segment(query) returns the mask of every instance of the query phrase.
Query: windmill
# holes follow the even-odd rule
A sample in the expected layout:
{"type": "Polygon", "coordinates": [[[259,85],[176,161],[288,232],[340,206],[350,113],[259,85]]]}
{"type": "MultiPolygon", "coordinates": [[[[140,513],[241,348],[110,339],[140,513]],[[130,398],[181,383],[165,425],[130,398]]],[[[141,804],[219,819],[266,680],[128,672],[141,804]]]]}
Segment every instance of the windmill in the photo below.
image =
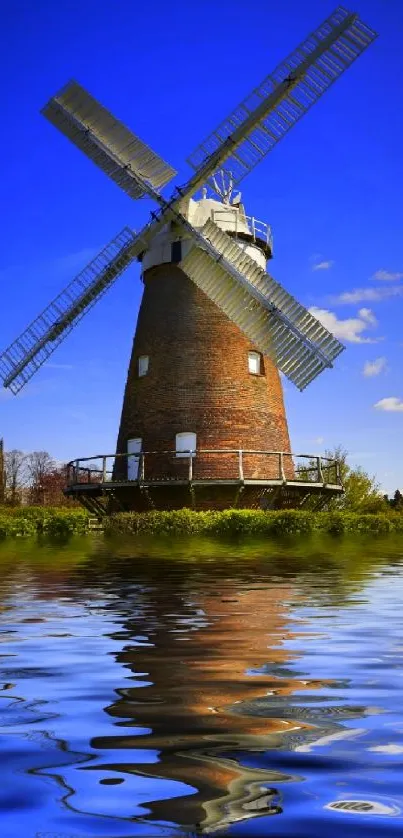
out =
{"type": "MultiPolygon", "coordinates": [[[[301,390],[333,363],[344,347],[266,271],[266,261],[272,257],[272,238],[269,226],[247,215],[237,185],[259,163],[377,36],[355,13],[339,7],[228,116],[187,159],[194,173],[166,199],[161,191],[177,172],[74,81],[69,82],[44,108],[42,114],[133,199],[152,198],[157,206],[149,221],[137,234],[126,226],[0,356],[0,375],[4,386],[16,394],[129,265],[136,260],[141,261],[144,289],[127,380],[116,457],[110,475],[105,455],[94,489],[89,465],[75,465],[72,491],[84,493],[82,471],[89,471],[87,494],[102,493],[101,485],[131,484],[119,500],[126,509],[157,502],[150,496],[150,485],[159,486],[157,505],[187,505],[189,484],[193,499],[196,476],[201,486],[221,485],[236,479],[239,490],[272,482],[291,485],[296,477],[291,456],[279,370],[301,390]],[[235,452],[238,472],[233,474],[235,452]]],[[[318,461],[317,484],[329,484],[318,461]]],[[[204,494],[205,504],[217,503],[217,492],[213,500],[204,494]]]]}

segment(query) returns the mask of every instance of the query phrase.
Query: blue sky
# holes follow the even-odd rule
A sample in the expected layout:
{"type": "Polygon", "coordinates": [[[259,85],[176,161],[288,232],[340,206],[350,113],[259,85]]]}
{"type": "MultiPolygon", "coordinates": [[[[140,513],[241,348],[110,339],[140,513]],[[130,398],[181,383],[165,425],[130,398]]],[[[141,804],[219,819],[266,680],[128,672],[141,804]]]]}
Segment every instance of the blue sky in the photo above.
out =
{"type": "MultiPolygon", "coordinates": [[[[75,274],[126,224],[138,229],[147,217],[149,204],[130,200],[39,114],[40,108],[69,78],[74,78],[180,171],[176,182],[183,183],[190,174],[184,159],[232,108],[335,8],[335,0],[254,0],[252,9],[239,0],[213,0],[134,3],[130,0],[58,0],[16,0],[2,4],[0,96],[2,107],[0,202],[2,210],[0,349],[4,349],[75,274]]],[[[403,3],[399,0],[357,0],[352,7],[380,36],[242,185],[247,212],[273,225],[275,256],[268,270],[306,306],[315,308],[344,341],[347,348],[333,370],[325,372],[301,394],[289,382],[284,383],[293,451],[315,452],[341,444],[350,451],[350,459],[376,475],[386,491],[403,488],[403,332],[403,237],[402,180],[403,3]]],[[[0,391],[0,432],[9,448],[48,449],[58,460],[114,451],[126,373],[141,293],[138,266],[127,271],[17,398],[0,391]]]]}

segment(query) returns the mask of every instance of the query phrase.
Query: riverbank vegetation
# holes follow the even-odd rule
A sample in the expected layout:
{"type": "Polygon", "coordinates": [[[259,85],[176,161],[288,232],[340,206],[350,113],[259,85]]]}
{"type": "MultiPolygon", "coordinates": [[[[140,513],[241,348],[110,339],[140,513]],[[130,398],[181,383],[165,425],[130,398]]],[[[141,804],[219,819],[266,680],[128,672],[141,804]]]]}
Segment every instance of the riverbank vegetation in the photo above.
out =
{"type": "MultiPolygon", "coordinates": [[[[308,535],[312,533],[321,533],[330,535],[355,534],[374,534],[403,533],[403,515],[394,513],[364,514],[342,511],[320,512],[293,510],[263,511],[259,510],[230,510],[197,512],[188,509],[173,511],[152,511],[144,513],[118,513],[104,519],[104,532],[107,537],[125,535],[198,535],[218,537],[257,536],[277,537],[308,535]]],[[[42,536],[53,538],[61,538],[88,533],[90,516],[82,509],[71,509],[27,507],[18,509],[0,508],[0,538],[42,536]]]]}
{"type": "Polygon", "coordinates": [[[88,533],[89,517],[87,512],[79,507],[72,509],[67,508],[31,507],[26,506],[13,508],[7,507],[0,507],[0,540],[9,537],[47,536],[53,538],[66,538],[72,535],[88,533]]]}
{"type": "Polygon", "coordinates": [[[217,536],[262,535],[277,537],[282,536],[309,534],[315,532],[337,535],[344,533],[362,533],[385,534],[392,532],[403,533],[403,515],[347,513],[343,511],[319,512],[296,510],[284,510],[272,511],[231,509],[222,511],[197,512],[187,509],[173,511],[153,511],[145,513],[120,513],[109,516],[104,523],[105,535],[132,534],[159,534],[192,535],[199,534],[217,536]]]}

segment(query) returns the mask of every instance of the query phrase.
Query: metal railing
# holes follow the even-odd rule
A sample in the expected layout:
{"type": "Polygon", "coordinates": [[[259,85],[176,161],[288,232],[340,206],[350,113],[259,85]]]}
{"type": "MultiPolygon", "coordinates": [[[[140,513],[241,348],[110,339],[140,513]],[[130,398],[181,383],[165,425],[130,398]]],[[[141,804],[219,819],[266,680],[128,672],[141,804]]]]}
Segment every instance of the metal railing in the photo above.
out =
{"type": "Polygon", "coordinates": [[[250,235],[255,243],[257,239],[266,243],[272,253],[273,249],[273,237],[271,227],[264,222],[259,220],[252,216],[248,216],[240,213],[238,209],[228,206],[228,208],[221,210],[212,210],[212,220],[222,229],[228,232],[232,232],[236,236],[239,234],[250,235]]]}
{"type": "Polygon", "coordinates": [[[80,484],[128,483],[141,484],[146,483],[205,480],[213,482],[222,479],[244,481],[249,480],[259,482],[264,481],[288,483],[314,483],[324,485],[342,486],[340,462],[329,457],[306,454],[295,455],[289,452],[240,449],[199,449],[192,451],[144,451],[136,454],[126,453],[93,456],[70,461],[67,466],[67,480],[68,486],[80,484]],[[217,467],[216,457],[220,458],[220,463],[217,467]]]}

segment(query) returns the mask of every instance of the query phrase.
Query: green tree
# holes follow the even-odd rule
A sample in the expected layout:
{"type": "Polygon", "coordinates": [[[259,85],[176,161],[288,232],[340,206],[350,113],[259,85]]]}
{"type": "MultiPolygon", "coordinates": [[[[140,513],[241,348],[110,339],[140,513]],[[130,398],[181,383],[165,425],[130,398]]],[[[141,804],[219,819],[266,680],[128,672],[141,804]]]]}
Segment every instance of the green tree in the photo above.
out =
{"type": "Polygon", "coordinates": [[[389,501],[390,505],[394,510],[399,512],[403,512],[403,496],[399,489],[396,489],[393,498],[389,501]]]}
{"type": "Polygon", "coordinates": [[[345,490],[343,495],[332,500],[331,503],[332,508],[342,509],[366,513],[374,513],[387,511],[388,506],[381,492],[375,477],[370,475],[361,467],[352,467],[347,463],[348,452],[339,445],[333,451],[326,451],[326,457],[337,459],[340,465],[340,476],[345,490]]]}

